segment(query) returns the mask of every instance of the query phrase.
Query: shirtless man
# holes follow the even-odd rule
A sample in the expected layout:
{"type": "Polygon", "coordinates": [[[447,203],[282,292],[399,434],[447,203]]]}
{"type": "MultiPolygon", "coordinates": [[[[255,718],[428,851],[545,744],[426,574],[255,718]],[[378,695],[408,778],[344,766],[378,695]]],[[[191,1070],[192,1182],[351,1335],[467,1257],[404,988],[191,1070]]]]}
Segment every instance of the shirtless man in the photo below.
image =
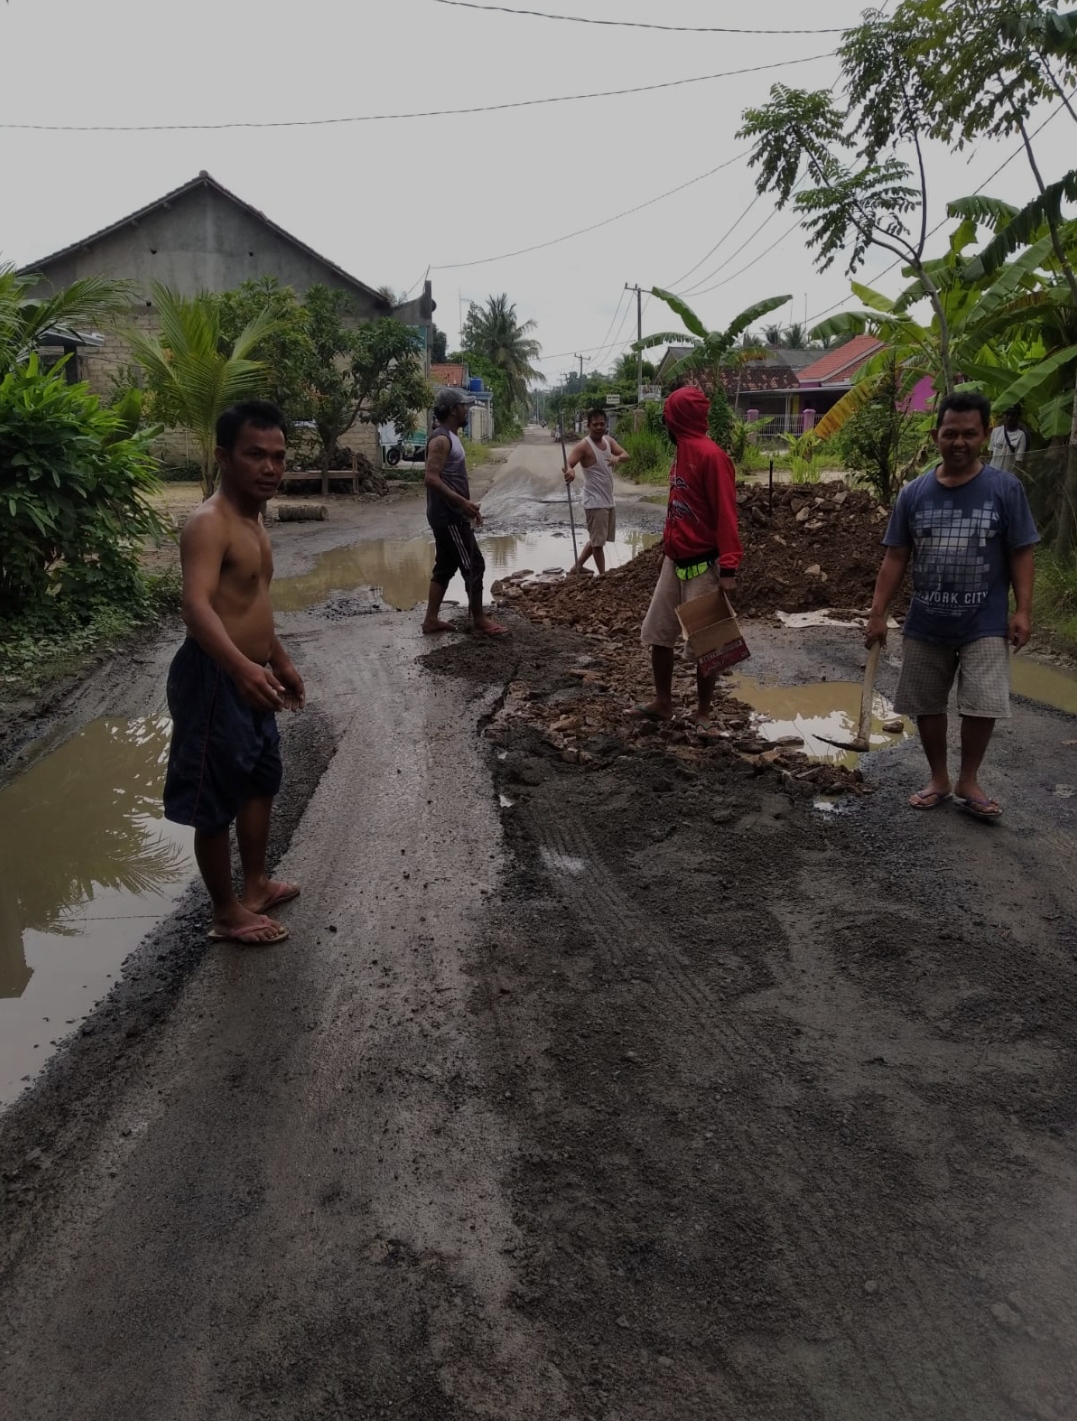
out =
{"type": "Polygon", "coordinates": [[[571,571],[581,573],[588,559],[593,556],[597,572],[602,575],[606,568],[604,549],[605,543],[614,541],[616,529],[613,471],[630,457],[612,437],[607,437],[607,418],[604,409],[594,408],[588,414],[588,436],[577,444],[569,455],[564,472],[566,483],[571,484],[575,478],[575,469],[582,465],[584,473],[584,491],[582,499],[589,539],[571,571]]]}
{"type": "Polygon", "coordinates": [[[299,896],[299,885],[271,880],[265,870],[272,801],[280,787],[282,771],[275,712],[301,709],[305,702],[304,683],[275,635],[269,588],[273,573],[272,550],[259,512],[276,492],[285,467],[285,420],[280,410],[265,401],[248,401],[228,409],[218,420],[216,457],[221,473],[220,488],[187,520],[180,542],[183,583],[183,618],[189,634],[170,667],[167,692],[173,730],[164,795],[165,816],[172,821],[195,826],[194,854],[213,904],[212,939],[263,947],[285,941],[288,931],[265,913],[299,896]],[[234,820],[245,884],[240,898],[233,889],[229,828],[234,820]]]}

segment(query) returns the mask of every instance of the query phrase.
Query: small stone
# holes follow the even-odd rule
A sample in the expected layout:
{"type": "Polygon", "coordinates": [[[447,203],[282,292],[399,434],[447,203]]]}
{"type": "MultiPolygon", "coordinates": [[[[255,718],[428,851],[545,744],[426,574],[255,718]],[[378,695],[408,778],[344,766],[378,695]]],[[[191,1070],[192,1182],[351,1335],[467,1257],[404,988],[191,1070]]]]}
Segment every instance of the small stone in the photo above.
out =
{"type": "Polygon", "coordinates": [[[866,1280],[863,1286],[863,1291],[868,1295],[873,1295],[877,1293],[879,1289],[879,1283],[875,1280],[866,1280]]]}
{"type": "Polygon", "coordinates": [[[822,572],[821,566],[818,564],[813,564],[805,569],[805,575],[815,577],[820,576],[822,572]]]}
{"type": "Polygon", "coordinates": [[[810,509],[807,507],[803,507],[795,514],[795,521],[799,523],[806,523],[810,516],[810,509]]]}
{"type": "Polygon", "coordinates": [[[657,1359],[657,1365],[664,1370],[671,1370],[674,1364],[672,1359],[667,1356],[659,1356],[657,1359]]]}
{"type": "Polygon", "coordinates": [[[844,490],[837,492],[833,497],[833,503],[839,506],[845,503],[848,497],[848,492],[844,490]]]}
{"type": "Polygon", "coordinates": [[[1015,1330],[1021,1326],[1020,1316],[1004,1302],[998,1302],[991,1307],[991,1314],[999,1325],[1009,1330],[1015,1330]]]}
{"type": "Polygon", "coordinates": [[[733,811],[728,809],[719,809],[712,814],[711,818],[713,823],[720,826],[731,823],[735,817],[733,811]]]}
{"type": "Polygon", "coordinates": [[[902,717],[893,717],[886,720],[882,723],[882,729],[885,733],[892,734],[899,734],[903,732],[905,728],[905,723],[902,717]]]}

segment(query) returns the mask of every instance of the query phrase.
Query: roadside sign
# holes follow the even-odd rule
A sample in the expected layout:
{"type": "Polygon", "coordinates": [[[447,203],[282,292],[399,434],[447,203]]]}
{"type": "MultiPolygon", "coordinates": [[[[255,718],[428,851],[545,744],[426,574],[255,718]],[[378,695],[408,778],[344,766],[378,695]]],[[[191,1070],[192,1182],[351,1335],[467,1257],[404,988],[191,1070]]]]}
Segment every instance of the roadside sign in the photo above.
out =
{"type": "Polygon", "coordinates": [[[607,394],[605,401],[605,405],[610,408],[615,407],[619,407],[621,403],[621,396],[618,394],[607,394]]]}

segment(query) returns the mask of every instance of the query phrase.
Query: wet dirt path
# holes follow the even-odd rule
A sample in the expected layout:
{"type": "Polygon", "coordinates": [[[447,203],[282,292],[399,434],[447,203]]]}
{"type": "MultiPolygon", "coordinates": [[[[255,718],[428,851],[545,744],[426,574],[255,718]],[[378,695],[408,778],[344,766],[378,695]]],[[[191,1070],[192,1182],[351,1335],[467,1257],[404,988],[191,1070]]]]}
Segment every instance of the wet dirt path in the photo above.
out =
{"type": "MultiPolygon", "coordinates": [[[[205,948],[202,901],[192,893],[131,970],[125,990],[38,1090],[0,1117],[0,1411],[27,1421],[233,1421],[396,1416],[418,1421],[707,1421],[726,1416],[753,1421],[1060,1421],[1077,1413],[1073,1130],[1077,1127],[1077,973],[1071,880],[1077,813],[1056,784],[1077,781],[1073,718],[1027,705],[999,737],[990,785],[1008,807],[996,833],[947,813],[917,816],[901,808],[920,771],[915,740],[865,761],[878,792],[832,821],[732,758],[690,773],[647,753],[590,773],[564,764],[525,732],[498,746],[480,733],[520,667],[554,697],[568,694],[581,641],[516,622],[511,643],[421,642],[415,616],[328,605],[286,615],[281,631],[308,681],[312,710],[286,723],[285,870],[304,881],[286,946],[263,955],[205,948]]],[[[860,653],[848,633],[749,629],[757,681],[857,681],[860,653]]],[[[282,570],[303,574],[327,544],[288,543],[282,570]]],[[[93,713],[138,715],[140,706],[86,693],[93,713]]],[[[892,694],[894,666],[884,664],[879,691],[892,694]]]]}

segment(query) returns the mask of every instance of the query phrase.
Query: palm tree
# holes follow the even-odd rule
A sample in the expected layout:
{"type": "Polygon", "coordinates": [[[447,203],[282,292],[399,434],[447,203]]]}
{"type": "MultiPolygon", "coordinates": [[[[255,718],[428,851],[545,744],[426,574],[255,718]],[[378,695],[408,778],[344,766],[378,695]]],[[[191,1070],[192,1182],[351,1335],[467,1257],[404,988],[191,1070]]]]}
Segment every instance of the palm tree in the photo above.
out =
{"type": "Polygon", "coordinates": [[[220,314],[216,301],[207,293],[188,299],[158,284],[151,291],[160,323],[160,336],[152,337],[137,331],[127,333],[134,360],[141,366],[154,399],[154,415],[167,425],[186,427],[196,441],[201,455],[203,497],[208,497],[214,489],[215,425],[220,414],[235,402],[263,393],[268,375],[263,364],[249,357],[260,342],[275,331],[278,324],[268,309],[248,324],[227,349],[221,334],[220,314]]]}
{"type": "Polygon", "coordinates": [[[810,345],[804,326],[800,323],[792,323],[782,335],[780,343],[784,349],[796,351],[808,349],[810,345]]]}
{"type": "Polygon", "coordinates": [[[19,274],[11,263],[0,264],[0,376],[14,364],[24,362],[51,331],[73,336],[79,328],[107,323],[130,311],[130,289],[128,284],[95,277],[78,280],[63,290],[49,294],[31,294],[45,279],[38,274],[19,274]]]}
{"type": "Polygon", "coordinates": [[[520,324],[517,318],[516,306],[503,294],[488,297],[485,308],[472,304],[463,330],[463,343],[465,351],[488,361],[504,374],[514,407],[518,411],[527,410],[527,389],[531,384],[545,383],[545,377],[532,364],[541,355],[541,344],[531,335],[537,328],[533,319],[520,324]]]}

